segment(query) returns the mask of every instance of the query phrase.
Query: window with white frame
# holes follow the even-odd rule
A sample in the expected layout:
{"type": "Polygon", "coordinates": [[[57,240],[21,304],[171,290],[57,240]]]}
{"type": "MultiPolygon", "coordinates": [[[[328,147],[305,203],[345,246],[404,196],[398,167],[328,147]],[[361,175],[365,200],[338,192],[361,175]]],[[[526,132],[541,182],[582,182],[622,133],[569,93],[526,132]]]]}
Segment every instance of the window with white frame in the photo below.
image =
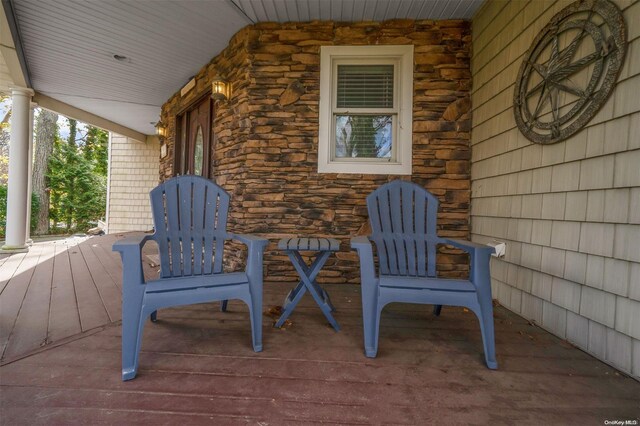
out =
{"type": "Polygon", "coordinates": [[[318,173],[411,174],[412,143],[413,46],[321,46],[320,99],[320,110],[318,168],[318,173]]]}

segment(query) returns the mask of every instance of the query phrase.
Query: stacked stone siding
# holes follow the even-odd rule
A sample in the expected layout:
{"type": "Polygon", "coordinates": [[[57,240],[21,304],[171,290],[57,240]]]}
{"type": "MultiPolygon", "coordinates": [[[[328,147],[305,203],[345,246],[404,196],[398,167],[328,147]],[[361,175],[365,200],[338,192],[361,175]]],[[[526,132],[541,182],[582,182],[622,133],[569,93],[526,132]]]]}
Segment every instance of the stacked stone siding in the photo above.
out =
{"type": "Polygon", "coordinates": [[[110,169],[108,181],[107,220],[107,233],[113,233],[150,230],[153,226],[148,194],[158,183],[157,171],[159,166],[159,147],[157,142],[144,143],[119,135],[112,133],[110,139],[109,156],[110,169]]]}
{"type": "MultiPolygon", "coordinates": [[[[342,251],[330,260],[320,276],[323,282],[359,282],[359,271],[356,256],[349,249],[348,240],[352,236],[366,231],[367,215],[365,197],[381,184],[400,176],[348,174],[317,174],[319,103],[320,47],[324,45],[414,45],[413,176],[403,176],[423,186],[440,198],[439,235],[466,238],[469,234],[470,168],[470,53],[470,24],[463,21],[428,21],[396,20],[381,23],[345,23],[323,22],[277,24],[265,23],[247,27],[234,36],[228,47],[197,74],[196,88],[183,98],[178,92],[163,107],[163,121],[169,123],[169,156],[161,162],[160,175],[163,180],[173,175],[173,151],[176,115],[206,91],[215,77],[223,77],[232,83],[233,91],[230,102],[216,102],[214,125],[216,140],[212,153],[213,170],[210,177],[232,194],[229,230],[264,235],[275,243],[280,237],[295,235],[334,236],[342,241],[342,251]]],[[[295,280],[295,274],[286,257],[271,244],[265,257],[267,279],[295,280]]],[[[442,249],[438,261],[439,272],[452,276],[467,274],[466,256],[442,249]]]]}

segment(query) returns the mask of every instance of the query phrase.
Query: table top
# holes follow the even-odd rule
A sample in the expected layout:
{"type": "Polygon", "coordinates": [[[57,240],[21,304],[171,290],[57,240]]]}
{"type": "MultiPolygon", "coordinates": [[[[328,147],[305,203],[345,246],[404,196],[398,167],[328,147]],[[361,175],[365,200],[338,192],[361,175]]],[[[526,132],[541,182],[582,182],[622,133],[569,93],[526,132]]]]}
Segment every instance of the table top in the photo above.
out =
{"type": "Polygon", "coordinates": [[[278,248],[282,250],[309,251],[339,251],[340,245],[339,241],[333,238],[312,237],[308,238],[284,238],[279,241],[278,248]]]}

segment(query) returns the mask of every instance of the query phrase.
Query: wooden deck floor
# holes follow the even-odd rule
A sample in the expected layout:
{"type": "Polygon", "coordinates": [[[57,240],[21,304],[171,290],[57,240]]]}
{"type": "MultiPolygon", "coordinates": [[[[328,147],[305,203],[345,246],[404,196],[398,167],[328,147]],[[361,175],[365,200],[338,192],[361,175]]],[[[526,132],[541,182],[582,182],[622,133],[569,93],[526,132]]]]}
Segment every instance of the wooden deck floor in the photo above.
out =
{"type": "Polygon", "coordinates": [[[76,237],[46,242],[35,243],[27,254],[16,254],[0,259],[0,349],[3,363],[40,347],[112,322],[119,321],[121,317],[121,265],[117,253],[113,253],[110,246],[115,240],[116,236],[92,237],[76,237]]]}
{"type": "MultiPolygon", "coordinates": [[[[15,269],[9,280],[2,279],[3,292],[23,293],[20,307],[2,303],[2,321],[14,315],[0,372],[0,424],[8,424],[248,424],[430,424],[435,423],[490,424],[604,424],[604,420],[635,419],[640,415],[640,384],[499,306],[496,310],[496,344],[500,369],[492,372],[484,366],[479,329],[474,315],[460,308],[444,308],[442,317],[433,317],[428,306],[391,304],[383,314],[379,355],[375,360],[363,356],[359,290],[357,286],[326,286],[337,309],[335,316],[343,330],[335,333],[307,295],[292,315],[289,328],[272,329],[272,317],[264,317],[264,352],[252,352],[247,308],[240,302],[230,301],[230,312],[220,313],[217,303],[160,310],[158,323],[146,325],[138,378],[126,383],[120,381],[119,264],[109,250],[114,237],[102,237],[81,241],[43,245],[32,250],[38,261],[29,260],[30,256],[16,255],[1,260],[0,272],[15,269]],[[53,342],[25,357],[21,351],[37,347],[46,339],[53,342]],[[62,303],[73,291],[77,301],[62,303]],[[27,283],[24,291],[11,287],[17,283],[27,283]]],[[[264,309],[280,304],[292,284],[265,283],[264,309]]]]}

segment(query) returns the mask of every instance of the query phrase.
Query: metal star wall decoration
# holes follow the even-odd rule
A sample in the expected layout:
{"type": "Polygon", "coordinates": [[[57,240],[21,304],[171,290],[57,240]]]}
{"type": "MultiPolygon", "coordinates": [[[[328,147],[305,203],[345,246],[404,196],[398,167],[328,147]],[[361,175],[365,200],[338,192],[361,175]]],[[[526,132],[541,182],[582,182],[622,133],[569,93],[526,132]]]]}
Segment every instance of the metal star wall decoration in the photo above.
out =
{"type": "Polygon", "coordinates": [[[537,36],[526,54],[519,71],[514,94],[514,113],[517,126],[528,139],[535,143],[548,144],[564,140],[579,131],[595,115],[611,94],[623,63],[626,51],[626,29],[624,19],[618,8],[608,0],[581,0],[571,4],[555,15],[537,36]]]}

